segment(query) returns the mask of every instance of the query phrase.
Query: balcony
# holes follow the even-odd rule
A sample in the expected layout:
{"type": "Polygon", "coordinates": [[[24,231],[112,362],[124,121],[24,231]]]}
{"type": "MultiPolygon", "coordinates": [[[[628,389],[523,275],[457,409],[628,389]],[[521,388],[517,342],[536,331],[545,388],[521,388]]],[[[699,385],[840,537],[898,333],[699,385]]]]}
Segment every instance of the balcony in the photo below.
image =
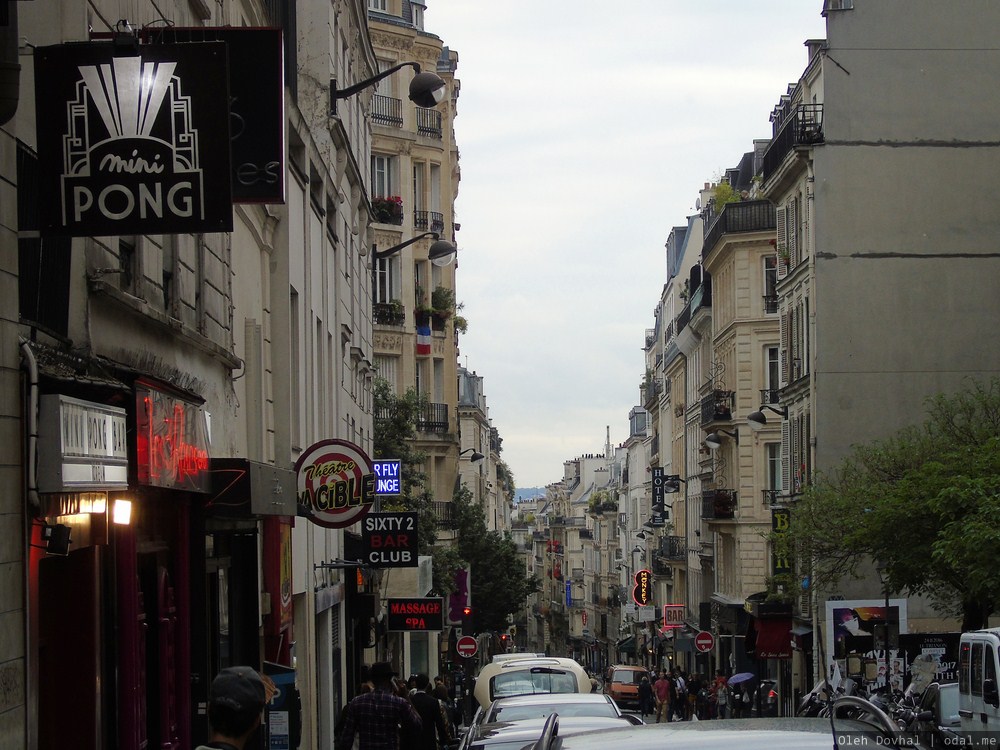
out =
{"type": "Polygon", "coordinates": [[[449,420],[448,405],[441,403],[428,403],[423,406],[417,418],[416,427],[418,431],[423,432],[440,433],[447,432],[449,427],[449,420]]]}
{"type": "Polygon", "coordinates": [[[719,243],[723,235],[737,233],[758,232],[776,229],[776,212],[774,204],[766,200],[755,201],[744,201],[726,204],[710,228],[704,240],[702,252],[704,257],[708,257],[719,243]]]}
{"type": "Polygon", "coordinates": [[[763,295],[763,300],[764,312],[767,314],[773,314],[778,312],[778,296],[775,294],[763,295]]]}
{"type": "Polygon", "coordinates": [[[676,329],[678,334],[687,326],[690,321],[691,315],[691,305],[687,304],[682,310],[676,319],[676,329]]]}
{"type": "Polygon", "coordinates": [[[701,426],[706,427],[715,422],[732,422],[732,408],[734,392],[726,390],[716,389],[701,400],[701,426]]]}
{"type": "Polygon", "coordinates": [[[397,196],[378,196],[371,199],[372,206],[375,220],[380,223],[395,225],[402,225],[403,221],[402,199],[397,196]]]}
{"type": "Polygon", "coordinates": [[[419,210],[414,212],[414,230],[429,231],[440,233],[444,232],[444,218],[442,213],[434,211],[429,211],[419,210]]]}
{"type": "Polygon", "coordinates": [[[795,148],[824,143],[823,124],[823,104],[804,104],[797,107],[782,121],[776,125],[776,130],[770,144],[764,154],[762,162],[762,176],[766,180],[778,171],[788,154],[795,148]]]}
{"type": "Polygon", "coordinates": [[[687,549],[686,538],[679,536],[666,536],[660,539],[660,544],[656,551],[656,556],[662,558],[669,560],[681,560],[686,559],[687,553],[687,549]]]}
{"type": "Polygon", "coordinates": [[[372,96],[372,107],[371,118],[373,123],[393,127],[401,127],[403,123],[402,112],[402,102],[400,99],[378,94],[372,96]]]}
{"type": "Polygon", "coordinates": [[[417,130],[418,134],[437,139],[442,139],[443,134],[442,127],[442,115],[438,110],[416,107],[416,114],[417,130]]]}
{"type": "Polygon", "coordinates": [[[571,568],[571,578],[575,581],[582,580],[584,576],[584,568],[571,568]]]}
{"type": "Polygon", "coordinates": [[[661,558],[653,558],[651,570],[655,576],[662,579],[671,579],[673,575],[673,570],[670,564],[661,558]]]}
{"type": "Polygon", "coordinates": [[[737,491],[728,489],[719,489],[702,492],[702,513],[701,518],[705,520],[734,520],[737,503],[737,491]]]}
{"type": "Polygon", "coordinates": [[[435,518],[441,528],[451,529],[456,528],[453,503],[449,501],[432,501],[431,508],[435,518]]]}
{"type": "Polygon", "coordinates": [[[760,404],[778,404],[781,402],[780,397],[781,389],[774,388],[772,389],[760,389],[760,404]]]}
{"type": "Polygon", "coordinates": [[[405,311],[399,304],[387,303],[373,303],[373,322],[378,325],[402,327],[405,323],[405,311]]]}

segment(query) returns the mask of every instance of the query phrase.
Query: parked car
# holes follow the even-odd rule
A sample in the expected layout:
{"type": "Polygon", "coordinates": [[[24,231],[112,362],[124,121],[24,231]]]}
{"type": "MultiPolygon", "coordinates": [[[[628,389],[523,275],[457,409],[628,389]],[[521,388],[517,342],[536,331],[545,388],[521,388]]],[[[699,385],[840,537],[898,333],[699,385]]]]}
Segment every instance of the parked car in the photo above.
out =
{"type": "MultiPolygon", "coordinates": [[[[566,693],[560,694],[515,696],[495,700],[483,715],[483,723],[493,723],[501,721],[517,721],[539,718],[543,719],[554,713],[558,713],[560,717],[579,716],[622,718],[624,714],[616,703],[610,696],[599,693],[566,693]]],[[[630,720],[638,718],[629,716],[630,720]]]]}
{"type": "Polygon", "coordinates": [[[752,717],[760,716],[763,717],[777,717],[779,714],[779,695],[777,691],[777,681],[772,679],[761,680],[752,697],[751,712],[752,717]]]}
{"type": "MultiPolygon", "coordinates": [[[[458,750],[521,750],[538,741],[552,716],[545,718],[539,718],[505,722],[486,723],[470,727],[459,744],[458,750]]],[[[559,720],[559,738],[566,738],[578,733],[632,725],[626,717],[567,716],[559,720]]]]}
{"type": "Polygon", "coordinates": [[[639,709],[638,687],[643,677],[649,677],[649,673],[644,667],[632,665],[614,665],[608,671],[608,678],[605,683],[604,691],[621,707],[639,709]]]}

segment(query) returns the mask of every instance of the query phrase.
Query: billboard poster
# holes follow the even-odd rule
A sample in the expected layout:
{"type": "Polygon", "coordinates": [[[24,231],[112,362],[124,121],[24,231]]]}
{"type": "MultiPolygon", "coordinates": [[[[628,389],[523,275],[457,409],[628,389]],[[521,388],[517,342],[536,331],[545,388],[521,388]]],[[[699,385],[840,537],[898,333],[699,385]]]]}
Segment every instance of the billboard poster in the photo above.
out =
{"type": "Polygon", "coordinates": [[[227,46],[222,42],[176,45],[139,45],[137,54],[116,54],[112,42],[90,42],[38,47],[34,53],[38,133],[40,228],[41,236],[100,236],[232,231],[233,224],[230,167],[227,46]]]}

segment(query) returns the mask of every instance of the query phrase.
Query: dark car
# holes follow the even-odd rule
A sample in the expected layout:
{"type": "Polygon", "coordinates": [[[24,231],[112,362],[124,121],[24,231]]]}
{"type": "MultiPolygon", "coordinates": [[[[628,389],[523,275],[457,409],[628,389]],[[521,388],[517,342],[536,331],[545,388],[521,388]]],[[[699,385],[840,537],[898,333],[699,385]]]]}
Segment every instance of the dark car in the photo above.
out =
{"type": "Polygon", "coordinates": [[[779,714],[779,695],[777,691],[777,684],[776,680],[770,679],[764,679],[754,692],[752,699],[751,712],[751,717],[777,717],[779,714]]]}

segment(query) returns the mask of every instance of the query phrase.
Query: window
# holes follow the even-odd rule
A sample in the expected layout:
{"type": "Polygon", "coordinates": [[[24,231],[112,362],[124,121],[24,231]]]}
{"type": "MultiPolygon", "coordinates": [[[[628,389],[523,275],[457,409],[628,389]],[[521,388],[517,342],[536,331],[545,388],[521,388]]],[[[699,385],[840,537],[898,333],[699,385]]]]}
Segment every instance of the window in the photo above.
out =
{"type": "Polygon", "coordinates": [[[413,192],[413,207],[415,211],[422,211],[426,210],[425,192],[425,178],[424,163],[420,162],[413,162],[413,182],[412,186],[413,192]]]}
{"type": "Polygon", "coordinates": [[[764,284],[764,313],[777,313],[778,307],[778,300],[775,288],[777,279],[777,255],[768,255],[763,258],[764,264],[763,276],[764,284]]]}
{"type": "Polygon", "coordinates": [[[765,388],[768,392],[767,395],[766,403],[774,403],[778,402],[777,393],[780,387],[779,347],[775,346],[770,346],[765,349],[766,365],[766,377],[765,388]]]}
{"type": "Polygon", "coordinates": [[[380,12],[388,12],[388,0],[368,0],[368,9],[380,12]]]}
{"type": "Polygon", "coordinates": [[[766,460],[766,489],[780,491],[782,487],[781,458],[781,444],[777,442],[765,444],[766,460]]]}
{"type": "Polygon", "coordinates": [[[119,238],[118,245],[120,276],[120,290],[135,294],[137,290],[138,272],[138,264],[136,238],[132,237],[124,238],[119,238]]]}
{"type": "Polygon", "coordinates": [[[387,303],[399,297],[398,290],[398,256],[392,256],[376,260],[374,272],[374,303],[387,303]]]}
{"type": "Polygon", "coordinates": [[[373,197],[386,197],[394,195],[394,176],[393,161],[392,157],[373,154],[371,158],[371,188],[373,197]]]}

